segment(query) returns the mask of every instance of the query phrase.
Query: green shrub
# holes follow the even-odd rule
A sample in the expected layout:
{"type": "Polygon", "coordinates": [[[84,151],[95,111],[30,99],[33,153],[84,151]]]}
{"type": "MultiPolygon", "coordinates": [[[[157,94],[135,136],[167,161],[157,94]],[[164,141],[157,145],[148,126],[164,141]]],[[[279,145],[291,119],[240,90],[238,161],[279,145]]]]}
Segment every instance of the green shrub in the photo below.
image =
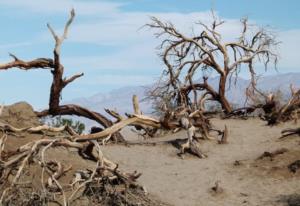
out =
{"type": "Polygon", "coordinates": [[[58,127],[62,126],[67,125],[73,128],[75,132],[77,132],[79,134],[83,134],[81,133],[85,130],[85,126],[82,122],[78,121],[74,121],[73,119],[63,118],[60,116],[53,118],[51,121],[50,125],[54,127],[58,127]]]}

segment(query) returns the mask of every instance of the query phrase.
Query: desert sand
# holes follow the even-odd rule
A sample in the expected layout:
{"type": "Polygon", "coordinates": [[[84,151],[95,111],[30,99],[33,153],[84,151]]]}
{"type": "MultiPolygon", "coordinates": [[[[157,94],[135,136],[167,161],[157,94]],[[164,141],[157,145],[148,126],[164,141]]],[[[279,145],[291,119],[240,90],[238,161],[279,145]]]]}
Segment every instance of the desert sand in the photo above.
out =
{"type": "MultiPolygon", "coordinates": [[[[279,140],[281,129],[297,127],[293,122],[285,123],[272,127],[266,126],[264,122],[256,118],[250,118],[246,120],[212,118],[212,124],[221,129],[226,124],[229,129],[229,144],[219,144],[213,140],[200,140],[200,148],[208,157],[203,159],[187,154],[182,158],[176,154],[180,151],[167,141],[188,137],[185,130],[174,134],[169,133],[156,138],[144,139],[127,128],[122,131],[130,142],[139,143],[144,145],[128,145],[108,144],[101,147],[105,156],[118,164],[121,170],[130,172],[137,171],[143,175],[138,179],[138,183],[145,187],[149,196],[171,205],[180,206],[217,206],[221,205],[228,206],[240,205],[259,206],[283,206],[287,205],[292,206],[299,205],[300,196],[298,196],[300,189],[300,170],[295,173],[290,172],[287,166],[300,157],[299,140],[298,136],[291,136],[279,140]],[[273,158],[257,159],[266,151],[270,152],[285,147],[288,151],[273,158]],[[218,181],[220,189],[217,194],[212,189],[218,181]],[[148,142],[157,144],[144,144],[148,142]]],[[[20,105],[6,110],[0,120],[18,127],[25,127],[39,124],[30,108],[20,105]]],[[[48,151],[47,158],[61,161],[66,165],[72,165],[73,169],[93,168],[96,163],[78,158],[78,152],[57,147],[48,151]]],[[[6,150],[12,150],[30,141],[46,137],[39,134],[24,134],[24,136],[9,135],[6,146],[6,150]]],[[[33,180],[33,184],[39,184],[40,179],[37,175],[33,180]]],[[[67,183],[72,177],[67,175],[61,179],[67,183]]],[[[32,166],[31,171],[39,172],[32,166]]]]}
{"type": "MultiPolygon", "coordinates": [[[[266,126],[264,122],[256,118],[247,120],[233,119],[222,120],[218,119],[212,119],[212,124],[222,129],[226,123],[229,129],[229,143],[225,145],[220,145],[213,141],[201,141],[201,148],[208,157],[204,159],[186,155],[184,159],[177,156],[178,150],[170,144],[159,144],[155,146],[133,146],[127,147],[116,145],[111,145],[103,147],[104,153],[110,158],[119,163],[121,167],[129,171],[136,170],[143,173],[139,180],[140,183],[146,187],[149,192],[157,196],[164,201],[177,206],[199,206],[203,205],[212,206],[222,205],[226,206],[239,205],[293,205],[294,199],[297,199],[296,193],[300,191],[299,177],[299,173],[293,174],[288,170],[287,165],[300,158],[299,141],[297,136],[288,137],[282,140],[278,140],[282,129],[297,126],[292,123],[287,123],[272,127],[266,126]],[[262,160],[256,160],[264,151],[273,151],[282,148],[287,148],[288,152],[284,154],[276,156],[272,161],[266,158],[262,160]],[[215,184],[216,180],[221,182],[219,183],[223,190],[222,194],[215,194],[211,189],[215,184]],[[236,165],[234,161],[239,161],[240,165],[236,165]]],[[[175,134],[170,134],[163,137],[145,140],[152,142],[159,142],[179,138],[186,138],[185,130],[175,134]]],[[[128,132],[126,136],[131,136],[128,132]]]]}

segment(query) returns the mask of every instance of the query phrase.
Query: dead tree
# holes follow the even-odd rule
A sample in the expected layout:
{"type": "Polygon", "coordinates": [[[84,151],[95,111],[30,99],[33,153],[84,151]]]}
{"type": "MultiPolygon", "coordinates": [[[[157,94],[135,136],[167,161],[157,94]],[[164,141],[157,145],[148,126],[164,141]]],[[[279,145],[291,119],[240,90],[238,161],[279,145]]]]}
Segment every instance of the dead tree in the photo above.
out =
{"type": "Polygon", "coordinates": [[[252,30],[246,18],[241,20],[242,28],[240,36],[234,41],[225,42],[218,30],[225,22],[220,20],[213,14],[213,20],[211,25],[200,22],[196,24],[202,28],[195,35],[189,36],[182,33],[171,23],[165,23],[155,17],[151,18],[152,22],[145,25],[157,31],[154,36],[163,40],[159,47],[161,51],[161,56],[166,67],[163,71],[161,79],[157,86],[151,90],[150,96],[154,99],[159,100],[167,99],[173,101],[173,105],[197,108],[199,107],[199,100],[198,96],[200,92],[210,95],[210,100],[219,102],[226,113],[232,112],[232,107],[226,97],[226,86],[231,84],[232,77],[238,77],[240,71],[248,69],[253,83],[254,83],[256,75],[254,65],[255,62],[260,61],[267,67],[270,62],[277,63],[277,55],[273,51],[273,47],[278,44],[273,34],[264,28],[259,29],[255,26],[252,30]],[[216,90],[213,86],[209,84],[207,72],[212,72],[219,77],[219,84],[216,90]]]}
{"type": "MultiPolygon", "coordinates": [[[[105,111],[118,120],[113,122],[99,113],[95,112],[74,104],[60,105],[60,101],[63,88],[76,79],[84,75],[83,73],[74,75],[70,77],[64,77],[64,67],[61,63],[60,58],[60,52],[63,41],[67,38],[69,28],[72,23],[75,16],[74,10],[72,10],[69,18],[66,24],[62,35],[58,36],[49,24],[47,25],[55,41],[55,45],[53,53],[54,54],[53,58],[40,58],[29,61],[23,61],[14,55],[10,55],[13,59],[13,61],[5,64],[0,64],[0,70],[5,70],[14,68],[18,68],[22,70],[41,69],[49,70],[51,73],[53,78],[50,91],[49,108],[43,111],[37,112],[36,113],[40,118],[49,115],[55,116],[58,115],[75,115],[85,117],[96,121],[105,128],[103,131],[81,137],[76,140],[79,141],[85,141],[84,137],[90,140],[99,139],[99,135],[103,138],[110,138],[111,134],[115,140],[124,141],[124,140],[118,131],[125,126],[130,125],[144,130],[148,133],[154,131],[159,128],[170,129],[180,128],[180,119],[185,115],[189,118],[193,126],[200,130],[203,136],[207,139],[209,139],[209,135],[210,123],[201,112],[204,110],[204,101],[206,100],[209,93],[203,95],[199,101],[199,111],[182,106],[183,107],[176,107],[174,111],[166,111],[161,122],[152,118],[143,116],[139,108],[137,97],[133,97],[134,115],[127,115],[129,118],[124,118],[114,111],[108,110],[105,111]],[[155,130],[147,130],[147,127],[153,128],[155,130]]],[[[185,86],[180,89],[181,94],[185,93],[189,93],[185,86]]]]}
{"type": "MultiPolygon", "coordinates": [[[[49,70],[51,73],[53,78],[51,87],[50,91],[49,108],[45,110],[40,112],[35,112],[39,117],[43,117],[49,115],[55,116],[58,115],[75,115],[84,117],[93,120],[97,122],[105,128],[107,128],[113,125],[113,122],[101,114],[97,112],[89,110],[78,105],[71,104],[65,105],[60,105],[61,94],[63,89],[70,83],[80,77],[84,75],[83,73],[77,74],[70,77],[64,77],[64,67],[61,63],[60,56],[61,47],[63,42],[67,37],[69,28],[72,23],[75,16],[75,12],[73,9],[70,14],[70,17],[65,25],[63,34],[59,37],[48,23],[47,26],[51,33],[55,41],[55,45],[53,53],[54,55],[53,59],[51,58],[39,58],[29,61],[24,61],[11,54],[10,55],[13,59],[13,61],[5,64],[0,64],[0,70],[5,70],[13,68],[18,68],[22,70],[41,69],[49,70]]],[[[118,132],[115,136],[115,140],[116,139],[123,141],[122,137],[118,132]]]]}
{"type": "Polygon", "coordinates": [[[296,122],[297,122],[299,114],[298,114],[300,110],[300,89],[297,89],[292,86],[294,85],[290,85],[291,95],[291,96],[287,102],[277,110],[276,110],[270,114],[268,119],[269,124],[275,124],[281,121],[293,120],[296,122]]]}
{"type": "Polygon", "coordinates": [[[252,102],[250,107],[254,110],[261,108],[264,112],[264,114],[260,116],[262,120],[267,121],[268,125],[272,125],[276,124],[280,122],[284,122],[290,120],[294,120],[296,123],[299,117],[300,107],[300,89],[296,89],[291,83],[290,88],[290,98],[284,102],[279,100],[278,96],[272,93],[266,94],[260,91],[254,86],[253,91],[249,91],[246,93],[247,97],[252,102]]]}

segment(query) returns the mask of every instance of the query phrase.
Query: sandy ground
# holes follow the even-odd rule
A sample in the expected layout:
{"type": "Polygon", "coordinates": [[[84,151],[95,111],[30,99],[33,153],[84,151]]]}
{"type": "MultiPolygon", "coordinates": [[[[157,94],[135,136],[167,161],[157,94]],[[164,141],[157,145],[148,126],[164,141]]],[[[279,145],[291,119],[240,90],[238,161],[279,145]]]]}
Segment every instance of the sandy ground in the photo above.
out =
{"type": "MultiPolygon", "coordinates": [[[[224,128],[225,123],[229,129],[229,144],[221,145],[215,141],[201,140],[200,145],[202,151],[209,156],[203,160],[187,154],[183,160],[177,156],[178,149],[170,144],[157,144],[156,146],[138,145],[133,146],[115,145],[102,146],[104,155],[118,164],[121,170],[131,172],[135,170],[142,173],[139,181],[156,200],[156,196],[163,201],[176,206],[233,206],[237,205],[266,206],[300,206],[300,170],[294,174],[289,171],[287,166],[296,160],[300,159],[299,136],[293,136],[280,140],[278,138],[282,129],[287,128],[294,128],[298,126],[292,123],[287,123],[272,127],[266,126],[264,122],[258,119],[239,120],[235,119],[222,120],[218,119],[212,119],[213,125],[218,128],[224,128]],[[264,151],[273,151],[280,148],[287,148],[288,152],[277,156],[271,160],[267,158],[260,160],[256,160],[264,151]],[[222,189],[223,193],[215,194],[211,189],[217,180],[222,189]]],[[[2,120],[17,127],[39,124],[30,106],[20,104],[3,113],[2,120]],[[31,111],[27,115],[26,111],[31,111]]],[[[61,161],[66,165],[72,165],[74,170],[85,168],[93,168],[96,163],[78,158],[77,152],[60,148],[49,150],[48,158],[61,161]]],[[[182,131],[176,134],[171,134],[152,139],[144,140],[128,130],[123,131],[128,139],[132,141],[164,142],[178,138],[186,138],[186,132],[182,131]]],[[[28,134],[23,137],[10,135],[8,136],[7,150],[12,150],[32,140],[43,138],[45,136],[28,134]]],[[[73,178],[68,176],[63,177],[67,181],[73,178]]],[[[39,182],[41,178],[37,177],[33,181],[39,182]]]]}
{"type": "MultiPolygon", "coordinates": [[[[213,119],[213,124],[222,129],[226,123],[229,129],[229,144],[225,145],[219,145],[213,141],[203,141],[201,144],[202,151],[209,156],[205,159],[200,159],[187,155],[183,160],[176,155],[178,150],[170,144],[165,144],[153,146],[132,146],[128,147],[115,145],[107,146],[103,148],[105,154],[111,159],[120,164],[120,167],[130,171],[135,170],[143,173],[139,180],[141,184],[145,186],[149,192],[159,197],[164,201],[179,206],[187,205],[191,206],[208,205],[226,205],[230,206],[235,205],[289,205],[290,197],[300,191],[300,176],[298,173],[294,174],[287,169],[287,165],[293,162],[300,156],[298,139],[295,136],[289,137],[282,141],[279,141],[280,131],[284,128],[297,126],[291,123],[285,124],[274,127],[265,126],[265,123],[257,119],[241,120],[223,120],[213,119]],[[268,159],[264,160],[255,160],[265,151],[273,151],[282,147],[287,148],[290,152],[277,156],[272,162],[268,159]],[[216,195],[211,190],[216,181],[220,181],[220,185],[224,192],[216,195]],[[233,164],[237,159],[241,163],[238,167],[233,164]]],[[[154,140],[160,141],[177,138],[182,138],[186,137],[185,132],[180,132],[174,135],[169,135],[154,140]]]]}

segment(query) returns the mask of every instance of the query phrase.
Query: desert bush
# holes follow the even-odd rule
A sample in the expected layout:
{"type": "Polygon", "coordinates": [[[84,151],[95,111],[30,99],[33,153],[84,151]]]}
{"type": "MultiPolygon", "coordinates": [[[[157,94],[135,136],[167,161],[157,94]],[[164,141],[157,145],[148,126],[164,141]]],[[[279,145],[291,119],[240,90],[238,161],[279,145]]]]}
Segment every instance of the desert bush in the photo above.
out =
{"type": "Polygon", "coordinates": [[[71,127],[75,130],[76,133],[81,134],[85,129],[85,124],[77,120],[76,121],[72,119],[67,118],[63,118],[60,116],[54,118],[50,121],[49,125],[54,127],[58,127],[62,126],[67,125],[71,127]]]}

